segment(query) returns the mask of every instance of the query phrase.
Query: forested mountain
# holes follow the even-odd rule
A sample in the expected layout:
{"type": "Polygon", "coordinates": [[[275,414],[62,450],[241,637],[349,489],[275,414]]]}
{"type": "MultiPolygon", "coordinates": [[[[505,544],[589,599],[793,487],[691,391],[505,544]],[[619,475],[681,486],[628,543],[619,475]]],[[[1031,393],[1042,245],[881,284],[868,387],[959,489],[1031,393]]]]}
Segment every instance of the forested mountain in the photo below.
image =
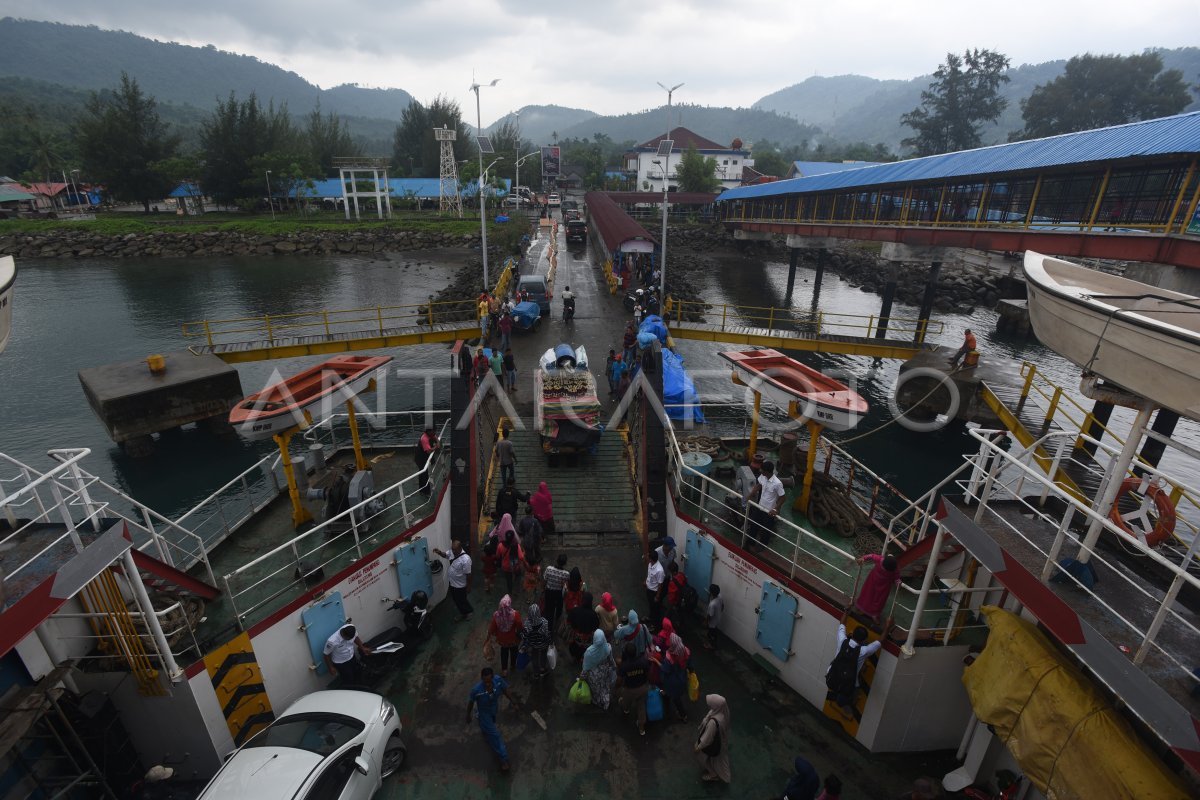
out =
{"type": "MultiPolygon", "coordinates": [[[[919,106],[921,92],[929,85],[930,75],[921,76],[907,81],[875,79],[857,75],[845,75],[833,77],[814,77],[766,96],[755,103],[753,107],[774,111],[802,122],[819,126],[829,137],[844,141],[881,142],[898,151],[902,139],[912,135],[912,131],[899,123],[901,116],[919,106]]],[[[1008,70],[1009,82],[1000,88],[1010,103],[996,124],[983,126],[982,140],[989,144],[1007,141],[1009,134],[1023,127],[1020,101],[1028,97],[1035,87],[1053,80],[1062,74],[1066,59],[1030,65],[1022,65],[1008,70]]],[[[1156,51],[1162,56],[1164,69],[1179,69],[1188,83],[1200,82],[1200,47],[1156,51]]],[[[1188,110],[1200,109],[1200,98],[1189,106],[1188,110]]]]}
{"type": "MultiPolygon", "coordinates": [[[[562,132],[578,124],[597,117],[596,112],[553,105],[533,105],[524,107],[514,114],[507,114],[487,128],[488,133],[493,133],[498,130],[507,122],[511,121],[519,126],[522,138],[536,144],[546,144],[551,142],[554,134],[558,133],[561,139],[562,132]]],[[[465,117],[471,122],[471,109],[465,109],[465,117]]]]}
{"type": "MultiPolygon", "coordinates": [[[[678,104],[671,107],[671,127],[681,126],[722,145],[727,145],[739,137],[746,145],[763,139],[784,144],[802,144],[817,135],[817,129],[771,111],[749,108],[712,107],[678,104]]],[[[616,116],[597,116],[558,131],[559,138],[592,138],[599,132],[618,142],[632,140],[640,143],[666,132],[667,108],[661,108],[616,116]]]]}
{"type": "Polygon", "coordinates": [[[22,77],[87,90],[107,89],[117,84],[123,71],[137,80],[144,91],[164,102],[209,109],[232,91],[243,97],[254,91],[262,102],[287,103],[292,113],[305,114],[319,102],[324,112],[397,121],[412,97],[402,89],[371,89],[345,85],[323,90],[294,73],[255,58],[219,50],[212,46],[200,47],[160,42],[126,32],[102,30],[96,27],[3,18],[0,22],[0,76],[22,77]]]}

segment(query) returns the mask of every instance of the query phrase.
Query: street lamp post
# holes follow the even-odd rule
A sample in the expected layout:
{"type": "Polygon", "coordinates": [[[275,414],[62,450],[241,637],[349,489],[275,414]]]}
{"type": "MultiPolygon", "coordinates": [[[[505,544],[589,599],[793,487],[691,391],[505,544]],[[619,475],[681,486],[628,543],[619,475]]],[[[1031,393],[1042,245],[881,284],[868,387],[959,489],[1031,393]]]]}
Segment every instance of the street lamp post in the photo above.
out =
{"type": "MultiPolygon", "coordinates": [[[[486,225],[483,179],[484,170],[483,165],[483,152],[481,146],[478,153],[479,169],[479,191],[482,256],[484,290],[489,291],[487,232],[486,225]]],[[[470,89],[475,92],[477,103],[477,139],[482,136],[480,94],[481,84],[476,82],[471,85],[470,89]]],[[[494,87],[501,79],[498,78],[485,85],[494,87]]]]}
{"type": "MultiPolygon", "coordinates": [[[[666,265],[667,243],[668,205],[668,182],[670,151],[665,154],[665,162],[663,166],[663,200],[662,219],[659,299],[661,304],[666,305],[666,265]]],[[[680,83],[668,88],[662,82],[657,82],[660,87],[668,92],[666,140],[671,140],[671,106],[673,92],[685,84],[680,83]]]]}
{"type": "Polygon", "coordinates": [[[271,170],[267,170],[265,171],[268,194],[268,200],[273,221],[276,219],[270,183],[271,170]]]}
{"type": "Polygon", "coordinates": [[[517,208],[520,209],[521,201],[520,193],[519,170],[521,164],[527,159],[539,153],[541,151],[536,150],[523,156],[519,156],[515,163],[516,170],[515,175],[516,186],[514,188],[517,198],[517,208]]]}

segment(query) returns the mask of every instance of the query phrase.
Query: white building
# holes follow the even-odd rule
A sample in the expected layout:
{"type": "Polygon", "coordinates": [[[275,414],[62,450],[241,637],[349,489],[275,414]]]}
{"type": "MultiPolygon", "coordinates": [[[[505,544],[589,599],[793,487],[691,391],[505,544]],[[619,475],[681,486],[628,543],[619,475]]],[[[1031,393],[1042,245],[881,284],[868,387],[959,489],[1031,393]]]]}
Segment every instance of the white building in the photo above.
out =
{"type": "MultiPolygon", "coordinates": [[[[682,127],[676,127],[668,135],[675,142],[665,166],[670,192],[678,191],[676,169],[689,147],[694,146],[701,155],[712,158],[716,161],[716,176],[720,183],[720,191],[742,185],[743,168],[754,164],[749,150],[743,148],[741,140],[736,138],[730,146],[723,146],[682,127]]],[[[667,136],[659,136],[637,146],[625,154],[623,165],[625,173],[635,180],[635,191],[663,192],[663,166],[658,151],[659,143],[667,136]]]]}

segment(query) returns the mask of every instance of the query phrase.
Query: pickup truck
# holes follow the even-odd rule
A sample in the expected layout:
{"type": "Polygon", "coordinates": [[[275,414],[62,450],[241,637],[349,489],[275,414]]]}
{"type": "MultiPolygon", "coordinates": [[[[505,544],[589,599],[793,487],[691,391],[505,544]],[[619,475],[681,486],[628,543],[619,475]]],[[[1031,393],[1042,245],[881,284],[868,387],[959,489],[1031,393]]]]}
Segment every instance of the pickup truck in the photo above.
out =
{"type": "Polygon", "coordinates": [[[572,456],[589,451],[598,440],[602,430],[599,424],[601,407],[595,379],[588,369],[585,347],[575,349],[565,343],[543,353],[535,378],[535,424],[540,436],[543,451],[550,459],[560,455],[572,456]]]}

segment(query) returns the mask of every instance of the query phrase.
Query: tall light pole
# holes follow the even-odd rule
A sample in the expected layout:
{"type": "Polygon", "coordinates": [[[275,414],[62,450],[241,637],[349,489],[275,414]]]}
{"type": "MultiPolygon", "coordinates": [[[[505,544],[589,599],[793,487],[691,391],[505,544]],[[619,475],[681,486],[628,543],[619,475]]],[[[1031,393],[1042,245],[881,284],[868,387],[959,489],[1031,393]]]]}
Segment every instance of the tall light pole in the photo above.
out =
{"type": "MultiPolygon", "coordinates": [[[[660,272],[660,285],[659,300],[661,304],[666,305],[666,265],[667,243],[668,203],[668,176],[671,151],[669,148],[663,156],[665,160],[663,166],[663,197],[660,272]]],[[[656,83],[668,93],[666,137],[664,141],[671,141],[671,106],[673,92],[685,84],[680,83],[669,88],[660,82],[656,83]]]]}
{"type": "MultiPolygon", "coordinates": [[[[479,192],[483,277],[484,290],[489,291],[487,235],[484,196],[483,176],[484,172],[483,163],[483,148],[479,146],[478,160],[479,164],[479,192]]],[[[482,137],[480,94],[481,84],[474,82],[469,89],[476,94],[477,106],[477,145],[479,145],[479,137],[482,137]]],[[[498,78],[485,85],[493,87],[501,80],[498,78]]]]}
{"type": "Polygon", "coordinates": [[[271,170],[267,170],[265,171],[268,194],[268,200],[271,211],[273,221],[276,219],[271,190],[270,181],[271,170]]]}
{"type": "Polygon", "coordinates": [[[517,208],[520,209],[521,199],[520,195],[519,170],[521,164],[527,159],[540,153],[540,150],[536,150],[523,156],[519,156],[515,163],[516,169],[516,185],[514,190],[517,194],[517,208]]]}

